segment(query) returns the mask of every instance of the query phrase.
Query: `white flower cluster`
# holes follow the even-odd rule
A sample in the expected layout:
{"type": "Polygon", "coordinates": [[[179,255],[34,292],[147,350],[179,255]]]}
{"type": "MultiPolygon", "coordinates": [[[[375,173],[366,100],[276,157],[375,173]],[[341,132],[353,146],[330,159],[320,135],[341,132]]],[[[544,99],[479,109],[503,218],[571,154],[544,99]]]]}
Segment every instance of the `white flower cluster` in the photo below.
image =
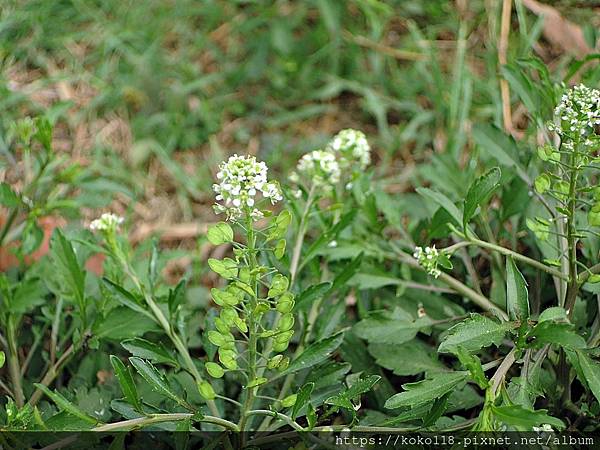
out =
{"type": "Polygon", "coordinates": [[[360,131],[352,129],[344,129],[337,134],[328,145],[328,148],[340,155],[340,164],[343,168],[348,167],[357,166],[358,170],[363,170],[371,163],[370,146],[364,133],[360,131]]]}
{"type": "Polygon", "coordinates": [[[425,247],[425,250],[421,247],[416,247],[413,256],[418,262],[420,266],[424,268],[426,272],[436,278],[442,273],[438,268],[438,261],[439,253],[435,246],[431,247],[425,247]]]}
{"type": "Polygon", "coordinates": [[[537,426],[532,427],[532,430],[535,432],[548,432],[550,433],[554,431],[551,425],[549,424],[543,424],[539,427],[535,427],[537,426]]]}
{"type": "Polygon", "coordinates": [[[321,150],[316,150],[302,156],[297,165],[296,172],[290,176],[291,181],[298,182],[301,176],[311,181],[316,188],[321,187],[327,189],[340,181],[341,172],[339,164],[332,152],[321,150]]]}
{"type": "Polygon", "coordinates": [[[106,231],[115,230],[118,226],[124,222],[124,218],[116,215],[112,213],[103,213],[99,219],[95,219],[90,223],[89,228],[93,231],[106,231]]]}
{"type": "MultiPolygon", "coordinates": [[[[326,149],[313,151],[302,156],[297,165],[296,170],[290,177],[291,182],[299,183],[301,179],[308,181],[313,187],[322,189],[326,192],[331,190],[333,186],[339,183],[347,168],[352,177],[369,166],[371,160],[370,147],[364,133],[351,129],[346,129],[341,131],[327,144],[326,149]]],[[[350,181],[346,187],[351,187],[350,181]]]]}
{"type": "Polygon", "coordinates": [[[264,162],[258,162],[254,156],[239,156],[235,154],[220,165],[217,175],[219,183],[212,186],[216,194],[217,204],[213,207],[217,213],[226,212],[228,220],[236,220],[248,213],[255,221],[264,215],[256,206],[256,195],[260,192],[264,198],[270,200],[272,205],[283,199],[278,183],[268,182],[267,177],[268,168],[264,162]]]}
{"type": "MultiPolygon", "coordinates": [[[[561,125],[550,124],[549,128],[562,136],[566,136],[572,140],[580,137],[587,138],[591,135],[595,134],[595,128],[600,125],[600,90],[588,88],[583,83],[568,90],[562,97],[561,101],[554,111],[555,117],[561,125]]],[[[585,145],[591,145],[591,141],[588,139],[585,145]]]]}

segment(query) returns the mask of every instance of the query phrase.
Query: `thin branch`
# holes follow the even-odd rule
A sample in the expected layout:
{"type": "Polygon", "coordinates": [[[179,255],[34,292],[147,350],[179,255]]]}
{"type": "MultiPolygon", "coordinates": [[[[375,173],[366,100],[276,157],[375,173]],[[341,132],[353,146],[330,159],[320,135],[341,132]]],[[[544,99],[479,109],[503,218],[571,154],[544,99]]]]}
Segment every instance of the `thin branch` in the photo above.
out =
{"type": "MultiPolygon", "coordinates": [[[[102,425],[94,428],[90,431],[103,432],[119,430],[129,430],[157,423],[173,422],[191,419],[195,415],[190,413],[174,413],[170,414],[154,414],[143,417],[102,425]]],[[[198,422],[212,423],[234,431],[239,431],[237,425],[227,420],[212,416],[203,416],[198,422]]]]}

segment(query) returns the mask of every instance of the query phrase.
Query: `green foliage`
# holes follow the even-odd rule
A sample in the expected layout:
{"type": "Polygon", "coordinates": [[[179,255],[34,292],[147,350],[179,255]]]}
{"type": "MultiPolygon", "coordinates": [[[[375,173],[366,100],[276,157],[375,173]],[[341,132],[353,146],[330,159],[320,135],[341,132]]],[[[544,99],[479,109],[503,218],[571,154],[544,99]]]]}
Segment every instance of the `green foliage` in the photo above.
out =
{"type": "MultiPolygon", "coordinates": [[[[599,430],[600,394],[598,294],[600,201],[596,88],[600,75],[596,54],[576,59],[539,38],[546,23],[522,2],[513,3],[506,63],[498,64],[501,4],[476,0],[460,10],[448,1],[209,2],[200,7],[189,0],[166,6],[162,1],[130,4],[111,0],[83,6],[77,2],[12,2],[0,13],[0,46],[4,71],[0,81],[0,346],[0,430],[51,430],[126,429],[281,432],[357,426],[376,432],[394,427],[422,431],[476,430],[480,431],[599,430]],[[241,157],[226,183],[220,161],[235,153],[249,152],[258,159],[241,157]],[[350,125],[365,132],[350,131],[343,140],[328,134],[350,125]],[[261,176],[235,178],[248,162],[261,176]],[[207,208],[214,202],[227,217],[216,219],[207,208]],[[269,163],[268,180],[263,180],[260,159],[269,163]],[[572,88],[574,79],[589,87],[572,88]]],[[[595,46],[588,10],[565,1],[550,6],[582,23],[583,36],[595,46]]],[[[179,432],[178,448],[189,445],[179,432]]]]}

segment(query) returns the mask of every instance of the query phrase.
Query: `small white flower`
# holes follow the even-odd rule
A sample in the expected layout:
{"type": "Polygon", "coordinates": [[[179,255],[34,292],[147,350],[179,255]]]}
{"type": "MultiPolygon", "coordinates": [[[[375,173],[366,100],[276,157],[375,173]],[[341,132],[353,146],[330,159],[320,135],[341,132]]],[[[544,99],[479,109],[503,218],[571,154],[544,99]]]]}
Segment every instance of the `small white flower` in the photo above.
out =
{"type": "Polygon", "coordinates": [[[256,196],[260,193],[264,199],[269,199],[272,205],[283,199],[279,185],[273,182],[268,182],[267,177],[268,168],[264,162],[258,162],[254,156],[243,156],[233,155],[219,166],[219,171],[216,176],[220,183],[212,185],[216,195],[217,204],[213,206],[217,213],[226,213],[229,220],[236,220],[248,213],[255,221],[263,217],[263,213],[258,209],[254,207],[257,201],[256,196]]]}
{"type": "Polygon", "coordinates": [[[343,167],[352,167],[356,170],[363,170],[371,163],[370,146],[364,133],[360,131],[352,129],[344,129],[337,134],[328,145],[328,148],[340,155],[340,165],[343,167]]]}
{"type": "Polygon", "coordinates": [[[588,137],[596,134],[596,127],[600,125],[600,91],[596,89],[592,89],[582,84],[568,90],[562,97],[560,103],[556,107],[554,112],[556,121],[562,123],[558,126],[552,123],[549,129],[558,133],[561,137],[565,148],[569,150],[573,150],[573,140],[579,140],[579,136],[588,136],[584,143],[592,142],[588,137]]]}
{"type": "Polygon", "coordinates": [[[532,427],[532,430],[536,432],[552,432],[554,431],[551,425],[549,424],[542,424],[542,426],[540,427],[532,427]]]}
{"type": "Polygon", "coordinates": [[[115,230],[118,226],[124,222],[124,218],[116,215],[112,213],[103,213],[100,218],[92,221],[89,226],[90,230],[95,231],[104,231],[115,230]]]}
{"type": "Polygon", "coordinates": [[[335,240],[333,240],[329,242],[328,247],[332,248],[336,248],[338,245],[337,241],[335,240]]]}
{"type": "Polygon", "coordinates": [[[340,181],[341,172],[339,164],[334,153],[330,151],[316,150],[302,156],[297,165],[297,172],[293,173],[290,179],[297,180],[301,177],[312,183],[315,187],[319,187],[327,189],[336,184],[340,181]]]}
{"type": "Polygon", "coordinates": [[[431,247],[425,247],[425,250],[421,247],[416,247],[413,256],[416,259],[420,266],[424,268],[426,272],[435,278],[439,277],[441,274],[441,270],[438,269],[438,265],[439,251],[433,246],[431,247]]]}

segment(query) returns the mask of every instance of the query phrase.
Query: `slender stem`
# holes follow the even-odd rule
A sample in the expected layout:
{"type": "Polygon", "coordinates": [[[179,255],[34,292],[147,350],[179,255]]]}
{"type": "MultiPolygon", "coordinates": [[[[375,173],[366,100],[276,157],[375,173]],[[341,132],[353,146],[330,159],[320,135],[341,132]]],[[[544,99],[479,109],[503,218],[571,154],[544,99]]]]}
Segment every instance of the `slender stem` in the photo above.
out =
{"type": "MultiPolygon", "coordinates": [[[[506,322],[508,319],[508,315],[498,306],[482,295],[476,292],[453,277],[443,272],[439,275],[438,279],[450,287],[458,293],[464,296],[483,309],[492,313],[506,322]]],[[[401,261],[419,270],[424,270],[413,257],[398,249],[395,249],[397,258],[401,261]]]]}
{"type": "Polygon", "coordinates": [[[491,387],[492,397],[496,399],[497,392],[499,387],[502,382],[508,371],[516,361],[516,355],[517,349],[515,346],[505,357],[500,365],[494,374],[491,379],[491,387]]]}
{"type": "Polygon", "coordinates": [[[8,315],[7,332],[8,356],[8,367],[11,380],[15,403],[19,409],[24,406],[24,395],[21,382],[21,372],[18,354],[17,341],[17,337],[15,319],[13,315],[8,315]]]}
{"type": "Polygon", "coordinates": [[[473,238],[468,241],[462,241],[442,250],[448,254],[462,247],[473,245],[495,251],[506,256],[510,256],[514,259],[520,261],[554,276],[561,279],[565,279],[566,278],[564,274],[558,270],[545,264],[514,251],[501,246],[473,238]]]}
{"type": "Polygon", "coordinates": [[[299,227],[292,255],[292,258],[290,266],[290,285],[292,285],[295,279],[297,272],[303,243],[306,231],[308,216],[314,200],[315,189],[314,184],[310,189],[300,221],[299,227]]]}
{"type": "Polygon", "coordinates": [[[14,398],[14,394],[10,388],[1,380],[0,381],[0,388],[4,390],[8,395],[14,398]]]}
{"type": "Polygon", "coordinates": [[[35,338],[33,342],[28,351],[27,355],[25,359],[21,365],[21,377],[25,376],[30,363],[38,348],[49,325],[45,324],[39,334],[35,338]]]}
{"type": "Polygon", "coordinates": [[[14,208],[11,212],[0,234],[0,245],[1,247],[13,223],[16,218],[18,210],[18,208],[14,208]]]}
{"type": "MultiPolygon", "coordinates": [[[[296,279],[302,248],[307,228],[309,214],[314,202],[315,196],[315,188],[314,184],[309,191],[305,206],[301,216],[295,243],[293,250],[290,268],[290,285],[291,287],[296,279]]],[[[312,307],[307,324],[307,329],[312,328],[312,323],[316,318],[318,307],[315,302],[312,307]],[[316,317],[311,319],[312,315],[316,317]]],[[[284,398],[281,394],[287,392],[292,380],[292,376],[288,375],[285,380],[278,399],[284,398]]],[[[273,340],[269,339],[265,347],[265,355],[269,355],[273,345],[273,340]]],[[[267,427],[270,422],[271,416],[265,418],[258,428],[263,429],[267,427]]],[[[294,355],[297,356],[303,347],[302,342],[297,348],[294,355]]],[[[279,322],[280,316],[277,316],[273,324],[273,328],[276,328],[279,322]]],[[[262,376],[265,369],[261,368],[258,372],[258,376],[262,376]]]]}
{"type": "MultiPolygon", "coordinates": [[[[190,413],[173,413],[171,414],[154,414],[143,417],[107,424],[96,427],[91,430],[97,432],[106,432],[118,430],[129,430],[146,426],[153,424],[167,422],[173,422],[191,419],[195,415],[190,413]]],[[[239,431],[239,430],[236,424],[224,419],[217,417],[205,415],[198,421],[202,422],[215,424],[234,431],[239,431]]]]}
{"type": "MultiPolygon", "coordinates": [[[[570,176],[569,191],[569,197],[567,221],[567,232],[569,279],[565,304],[565,308],[570,319],[571,317],[579,289],[577,267],[577,260],[576,237],[575,220],[576,194],[575,190],[577,181],[578,169],[574,168],[571,172],[570,176]]],[[[571,156],[574,167],[577,162],[577,153],[575,150],[571,156]]]]}
{"type": "MultiPolygon", "coordinates": [[[[61,368],[66,362],[75,352],[75,347],[72,343],[55,363],[55,364],[50,367],[43,377],[39,384],[45,386],[49,386],[59,374],[61,368]]],[[[41,390],[37,386],[35,391],[30,398],[28,402],[29,405],[34,406],[36,405],[38,401],[42,398],[43,394],[41,390]]],[[[80,348],[78,346],[77,350],[80,348]]]]}
{"type": "Polygon", "coordinates": [[[303,427],[286,415],[274,411],[268,410],[250,410],[245,412],[245,416],[258,415],[263,415],[279,419],[284,421],[293,428],[297,431],[305,431],[303,427]]]}
{"type": "Polygon", "coordinates": [[[579,287],[580,287],[587,282],[587,281],[591,275],[600,273],[600,262],[599,264],[595,264],[595,265],[582,272],[578,275],[578,281],[579,287]]]}
{"type": "MultiPolygon", "coordinates": [[[[254,312],[256,308],[256,299],[258,296],[258,282],[256,274],[256,269],[258,266],[256,255],[256,237],[254,231],[253,222],[251,217],[248,213],[247,224],[247,247],[249,258],[249,267],[251,275],[250,285],[255,295],[251,298],[250,311],[248,315],[248,356],[247,358],[248,378],[251,382],[255,380],[257,376],[257,342],[258,324],[254,312]]],[[[249,417],[247,413],[252,407],[258,387],[251,387],[247,389],[246,398],[242,407],[240,419],[238,426],[241,431],[244,431],[249,417]]],[[[269,358],[267,353],[264,358],[269,358]]]]}

